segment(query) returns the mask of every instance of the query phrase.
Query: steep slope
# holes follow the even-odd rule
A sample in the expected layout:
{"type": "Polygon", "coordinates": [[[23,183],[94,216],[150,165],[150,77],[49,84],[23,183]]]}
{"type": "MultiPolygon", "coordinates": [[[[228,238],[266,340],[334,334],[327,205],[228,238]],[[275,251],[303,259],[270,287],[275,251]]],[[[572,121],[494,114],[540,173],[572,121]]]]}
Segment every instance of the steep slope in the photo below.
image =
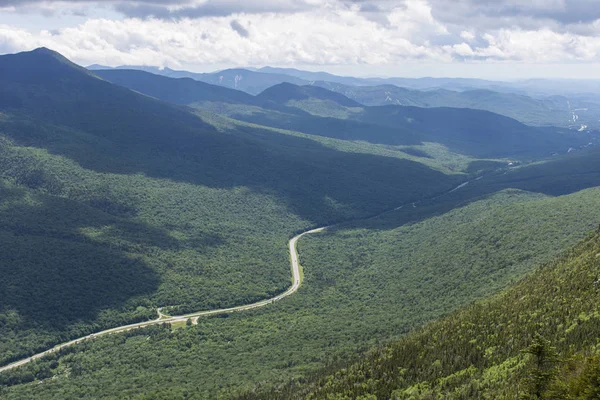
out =
{"type": "Polygon", "coordinates": [[[203,101],[208,101],[257,105],[254,97],[243,92],[205,83],[191,78],[181,78],[173,79],[143,71],[133,70],[95,70],[94,74],[108,81],[118,85],[127,87],[131,89],[165,101],[177,104],[192,104],[203,101]]]}
{"type": "Polygon", "coordinates": [[[436,142],[446,145],[450,150],[482,158],[509,157],[528,159],[538,157],[546,157],[556,152],[562,154],[566,153],[570,147],[580,147],[598,139],[594,134],[577,134],[565,129],[529,127],[513,119],[486,111],[455,108],[423,108],[415,107],[383,106],[366,108],[364,113],[352,114],[352,117],[366,123],[376,123],[383,126],[412,128],[422,134],[423,141],[436,142]]]}
{"type": "MultiPolygon", "coordinates": [[[[586,399],[595,398],[600,388],[597,378],[597,372],[600,365],[597,342],[600,335],[599,294],[596,283],[600,268],[600,235],[596,233],[565,254],[543,267],[513,287],[490,299],[475,303],[387,346],[374,351],[359,362],[302,388],[292,384],[283,390],[260,394],[261,399],[329,398],[342,399],[368,398],[421,399],[440,398],[459,399],[482,398],[541,398],[586,399]]],[[[255,395],[249,395],[242,398],[251,399],[255,395]]]]}
{"type": "MultiPolygon", "coordinates": [[[[172,327],[158,327],[88,342],[26,367],[0,375],[0,382],[7,386],[1,394],[7,399],[43,398],[47,399],[86,396],[94,398],[128,397],[151,398],[224,398],[260,383],[263,388],[293,377],[300,380],[328,363],[337,365],[360,354],[369,347],[406,333],[426,322],[504,287],[525,274],[540,262],[547,261],[585,236],[598,222],[597,210],[600,198],[597,188],[557,198],[514,190],[508,190],[451,211],[383,232],[344,229],[302,239],[299,249],[303,262],[305,282],[296,295],[283,302],[243,315],[230,315],[201,320],[198,326],[172,331],[172,327]]],[[[260,391],[256,398],[270,398],[260,391]]],[[[452,335],[444,332],[444,339],[452,335]]]]}
{"type": "Polygon", "coordinates": [[[0,57],[0,214],[0,247],[13,250],[0,252],[0,363],[5,363],[62,342],[104,328],[156,317],[156,306],[171,306],[174,313],[249,303],[282,291],[289,285],[290,276],[286,242],[293,233],[314,225],[375,213],[403,202],[447,190],[463,179],[410,160],[358,151],[339,151],[308,138],[279,131],[224,122],[208,114],[201,118],[186,107],[171,105],[105,81],[46,48],[30,52],[0,57]]]}
{"type": "MultiPolygon", "coordinates": [[[[270,96],[250,96],[236,90],[223,88],[192,81],[170,78],[166,78],[140,71],[130,70],[93,71],[103,78],[120,85],[157,98],[177,104],[193,106],[251,123],[327,137],[348,140],[364,140],[369,137],[372,142],[387,142],[393,139],[394,143],[406,145],[420,144],[418,133],[411,129],[400,129],[378,126],[370,123],[330,117],[334,109],[347,115],[348,111],[345,105],[357,105],[343,96],[321,89],[301,89],[302,87],[290,84],[283,84],[268,92],[270,96]],[[288,104],[281,100],[295,97],[307,98],[309,90],[313,96],[318,92],[319,97],[316,103],[322,115],[314,115],[298,107],[298,103],[288,104]],[[323,107],[323,100],[328,100],[328,107],[323,107]],[[308,93],[301,94],[302,90],[308,93]],[[284,89],[282,95],[280,89],[284,89]]],[[[309,100],[316,97],[308,96],[309,100]]]]}

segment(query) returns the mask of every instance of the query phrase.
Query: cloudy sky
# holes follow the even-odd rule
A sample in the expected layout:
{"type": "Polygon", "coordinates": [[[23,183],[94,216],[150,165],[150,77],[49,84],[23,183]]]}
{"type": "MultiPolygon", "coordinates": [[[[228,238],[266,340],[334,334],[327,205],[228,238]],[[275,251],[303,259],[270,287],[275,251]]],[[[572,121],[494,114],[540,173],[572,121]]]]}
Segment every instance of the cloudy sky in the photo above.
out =
{"type": "Polygon", "coordinates": [[[80,64],[127,65],[152,65],[199,71],[206,71],[235,66],[284,66],[365,76],[459,76],[503,79],[527,77],[563,77],[600,78],[600,0],[137,0],[133,1],[87,0],[42,1],[38,0],[0,0],[0,54],[28,50],[42,46],[56,50],[80,64]]]}

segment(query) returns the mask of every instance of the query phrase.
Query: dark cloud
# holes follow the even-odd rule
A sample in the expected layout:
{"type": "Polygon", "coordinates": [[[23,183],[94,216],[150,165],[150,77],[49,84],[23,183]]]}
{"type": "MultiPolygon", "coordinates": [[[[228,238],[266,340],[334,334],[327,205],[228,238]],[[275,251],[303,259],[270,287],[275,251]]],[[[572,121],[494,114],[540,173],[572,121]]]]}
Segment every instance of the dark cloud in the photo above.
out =
{"type": "MultiPolygon", "coordinates": [[[[171,5],[182,5],[189,4],[192,0],[141,0],[129,1],[103,0],[60,0],[61,2],[85,4],[86,3],[98,3],[109,4],[116,3],[128,3],[151,4],[166,6],[171,5]]],[[[43,2],[43,0],[0,0],[0,7],[15,6],[25,5],[39,3],[43,2]]],[[[52,0],[46,0],[46,2],[52,2],[52,0]]]]}
{"type": "MultiPolygon", "coordinates": [[[[469,30],[474,28],[484,30],[504,28],[519,28],[527,30],[536,30],[542,28],[548,28],[558,32],[568,31],[580,34],[592,34],[596,31],[585,27],[600,18],[600,0],[426,0],[431,7],[432,16],[437,20],[455,30],[469,30]]],[[[361,12],[366,18],[386,25],[386,17],[392,9],[405,8],[409,0],[339,0],[349,6],[358,5],[361,12]]]]}
{"type": "MultiPolygon", "coordinates": [[[[537,29],[544,27],[559,31],[568,30],[582,32],[586,29],[582,26],[600,18],[600,0],[426,0],[431,5],[433,17],[443,23],[464,29],[476,28],[487,29],[508,28],[537,29]]],[[[109,0],[61,0],[72,4],[108,4],[126,16],[141,18],[153,17],[161,19],[174,19],[230,16],[239,13],[293,13],[318,8],[318,2],[307,0],[135,0],[128,1],[109,0]]],[[[409,0],[338,0],[349,7],[358,5],[361,13],[365,18],[386,25],[388,12],[393,9],[405,7],[409,0]]],[[[26,7],[42,2],[42,0],[0,0],[0,6],[26,7]]]]}
{"type": "Polygon", "coordinates": [[[186,5],[176,9],[169,9],[167,4],[163,4],[159,5],[139,2],[120,2],[115,5],[115,9],[129,17],[144,18],[149,17],[153,17],[161,19],[167,19],[196,18],[220,16],[228,16],[238,12],[243,12],[250,7],[239,5],[232,2],[227,2],[224,4],[219,4],[217,1],[208,1],[198,6],[186,5]]]}
{"type": "Polygon", "coordinates": [[[236,20],[232,20],[230,24],[231,28],[235,31],[242,37],[248,37],[249,35],[249,33],[247,29],[242,26],[240,22],[236,20]]]}
{"type": "Polygon", "coordinates": [[[169,9],[167,4],[150,4],[150,2],[120,2],[116,5],[116,9],[127,16],[140,18],[151,17],[165,19],[170,18],[174,19],[189,18],[216,17],[228,16],[238,13],[265,13],[269,12],[286,13],[293,13],[313,8],[303,0],[261,0],[257,1],[241,0],[208,0],[198,5],[194,5],[190,3],[176,9],[169,9]]]}
{"type": "Polygon", "coordinates": [[[383,10],[377,4],[373,3],[369,3],[363,2],[364,3],[360,4],[360,11],[363,12],[380,12],[383,10]]]}
{"type": "MultiPolygon", "coordinates": [[[[216,16],[228,16],[238,13],[265,13],[269,12],[290,13],[303,11],[316,7],[305,0],[207,0],[203,2],[191,0],[135,0],[129,1],[107,0],[61,0],[72,4],[98,3],[111,5],[118,11],[129,17],[145,18],[150,17],[165,19],[198,18],[216,16]]],[[[0,0],[0,7],[12,6],[16,7],[30,5],[43,2],[41,0],[0,0]]]]}
{"type": "Polygon", "coordinates": [[[433,16],[443,22],[458,24],[473,23],[477,24],[477,18],[488,20],[493,19],[505,25],[511,25],[519,26],[524,23],[535,24],[553,22],[560,25],[566,25],[592,22],[600,18],[600,8],[597,0],[530,0],[526,1],[506,0],[455,0],[450,6],[447,0],[431,0],[433,16]]]}
{"type": "Polygon", "coordinates": [[[75,10],[70,13],[74,16],[81,17],[88,17],[87,12],[86,12],[82,10],[75,10]]]}

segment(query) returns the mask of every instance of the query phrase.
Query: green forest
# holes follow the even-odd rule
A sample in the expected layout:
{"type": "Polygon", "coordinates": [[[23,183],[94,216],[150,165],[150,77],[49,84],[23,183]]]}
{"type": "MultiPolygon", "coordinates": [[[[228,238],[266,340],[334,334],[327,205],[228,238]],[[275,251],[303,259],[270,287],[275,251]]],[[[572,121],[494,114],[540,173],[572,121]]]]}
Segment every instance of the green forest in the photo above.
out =
{"type": "Polygon", "coordinates": [[[387,345],[372,351],[365,358],[334,373],[326,373],[312,382],[304,383],[291,383],[276,390],[244,394],[240,399],[318,399],[430,399],[434,398],[457,399],[595,399],[600,392],[598,340],[600,325],[598,278],[600,271],[600,235],[595,233],[551,262],[545,264],[521,282],[487,300],[478,301],[387,345]]]}
{"type": "Polygon", "coordinates": [[[0,57],[0,367],[65,342],[109,328],[156,319],[159,306],[169,316],[242,305],[277,296],[291,285],[288,240],[311,228],[330,226],[323,232],[302,237],[298,244],[304,279],[297,294],[259,309],[200,318],[197,325],[183,321],[96,337],[0,374],[0,399],[232,399],[327,398],[334,399],[494,398],[531,393],[592,393],[595,387],[586,380],[599,366],[591,341],[579,340],[596,318],[589,300],[578,302],[577,311],[560,308],[585,295],[597,237],[587,237],[600,223],[600,159],[598,150],[585,147],[593,134],[526,126],[515,120],[484,111],[387,106],[370,108],[324,88],[278,85],[257,96],[207,84],[131,72],[96,75],[47,49],[0,57]],[[564,286],[566,265],[581,269],[564,286]]]}
{"type": "Polygon", "coordinates": [[[0,313],[8,322],[0,327],[0,360],[5,364],[64,341],[102,329],[156,317],[156,308],[167,306],[167,312],[178,313],[232,306],[267,298],[285,290],[290,282],[287,241],[294,233],[315,225],[365,216],[393,207],[397,202],[418,199],[453,187],[464,178],[403,157],[383,157],[372,150],[338,150],[331,140],[325,145],[308,138],[250,126],[228,125],[217,117],[205,123],[202,117],[106,83],[55,54],[42,51],[25,56],[43,62],[48,66],[38,77],[43,85],[22,81],[23,70],[14,70],[1,78],[12,81],[0,89],[14,94],[14,107],[7,108],[0,117],[0,171],[2,248],[15,250],[0,252],[3,267],[0,303],[0,313]],[[401,187],[392,184],[401,178],[409,182],[412,174],[414,184],[401,187]],[[168,140],[161,135],[167,125],[171,134],[168,140]],[[77,100],[66,95],[77,88],[77,100]],[[62,77],[59,83],[48,78],[54,74],[62,77]]]}
{"type": "Polygon", "coordinates": [[[32,385],[7,387],[4,397],[18,399],[43,395],[48,398],[95,397],[115,397],[143,393],[140,398],[185,398],[184,393],[201,398],[229,397],[254,388],[257,382],[284,383],[288,379],[309,376],[324,367],[342,364],[382,342],[409,332],[424,323],[505,287],[582,239],[592,229],[597,226],[598,189],[590,189],[567,196],[551,197],[514,190],[509,190],[442,215],[392,230],[361,229],[337,230],[301,239],[300,245],[305,281],[299,292],[285,301],[257,311],[201,319],[198,325],[174,330],[169,326],[141,329],[127,334],[104,337],[67,349],[58,357],[54,356],[1,375],[10,383],[34,381],[32,385]],[[111,368],[97,368],[107,363],[111,368]]]}

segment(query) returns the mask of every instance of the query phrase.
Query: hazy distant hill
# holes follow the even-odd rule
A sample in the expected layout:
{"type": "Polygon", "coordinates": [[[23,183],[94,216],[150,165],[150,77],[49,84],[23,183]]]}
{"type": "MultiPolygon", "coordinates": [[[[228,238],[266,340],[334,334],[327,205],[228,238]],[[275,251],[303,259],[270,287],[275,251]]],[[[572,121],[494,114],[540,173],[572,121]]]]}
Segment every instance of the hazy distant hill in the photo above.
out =
{"type": "MultiPolygon", "coordinates": [[[[584,145],[596,137],[585,134],[574,134],[564,129],[550,128],[533,128],[501,115],[485,111],[463,108],[438,107],[434,108],[410,107],[393,105],[357,108],[355,104],[349,103],[347,98],[338,98],[331,94],[313,89],[302,88],[289,84],[282,84],[269,88],[257,97],[299,108],[324,116],[331,109],[331,115],[341,116],[340,107],[346,108],[348,112],[341,118],[398,129],[410,130],[419,133],[422,141],[442,143],[455,151],[482,157],[512,156],[517,157],[550,154],[552,148],[559,149],[562,154],[569,149],[570,144],[584,145]],[[336,109],[332,107],[332,103],[341,106],[336,109]]],[[[394,144],[393,138],[388,138],[387,144],[394,144]]],[[[364,140],[370,140],[367,135],[364,140]]]]}
{"type": "Polygon", "coordinates": [[[120,66],[115,68],[111,68],[98,65],[92,65],[88,67],[91,70],[103,70],[112,69],[121,70],[125,69],[130,70],[140,70],[173,78],[189,78],[216,85],[244,91],[251,94],[257,94],[269,87],[283,82],[287,82],[301,85],[308,84],[308,81],[284,74],[268,73],[253,71],[245,69],[228,69],[216,72],[208,73],[197,73],[186,71],[173,70],[169,68],[163,68],[143,66],[120,66]]]}
{"type": "MultiPolygon", "coordinates": [[[[532,80],[513,82],[490,81],[475,79],[450,78],[360,78],[339,76],[323,72],[312,72],[289,68],[264,67],[259,69],[229,69],[212,73],[198,73],[146,66],[121,66],[114,69],[134,69],[174,78],[185,77],[217,85],[240,90],[255,95],[272,86],[282,83],[292,83],[298,85],[316,85],[341,93],[365,105],[371,106],[389,104],[412,105],[422,107],[457,107],[483,109],[514,118],[526,124],[545,126],[550,125],[580,129],[600,129],[600,89],[595,81],[545,80],[532,80]]],[[[90,65],[89,70],[103,70],[112,68],[99,65],[90,65]]]]}
{"type": "Polygon", "coordinates": [[[356,86],[367,85],[373,85],[374,83],[369,79],[346,76],[340,76],[324,72],[315,72],[307,71],[291,68],[276,68],[267,66],[259,69],[257,71],[266,73],[287,75],[299,78],[309,82],[318,81],[324,81],[356,86]]]}
{"type": "Polygon", "coordinates": [[[526,124],[542,126],[549,125],[580,128],[581,124],[573,120],[573,115],[569,107],[568,98],[556,96],[550,98],[538,99],[511,93],[494,92],[486,89],[470,90],[460,92],[441,89],[422,91],[403,88],[392,85],[368,86],[351,86],[319,81],[312,84],[343,94],[360,103],[371,106],[388,105],[400,105],[422,107],[452,107],[478,109],[490,111],[516,119],[526,124]]]}
{"type": "Polygon", "coordinates": [[[480,157],[531,157],[548,156],[554,152],[565,153],[570,147],[586,145],[590,139],[585,135],[575,135],[565,130],[532,128],[500,115],[478,110],[441,108],[424,108],[397,106],[365,107],[338,93],[312,86],[299,86],[287,83],[272,86],[254,98],[230,92],[225,102],[216,91],[194,83],[164,78],[134,71],[125,72],[113,70],[108,72],[98,71],[99,75],[137,91],[179,104],[202,107],[240,120],[313,134],[349,140],[359,140],[388,145],[407,145],[422,142],[436,142],[447,146],[453,151],[480,157]],[[182,88],[187,85],[191,86],[183,94],[182,88]]]}

